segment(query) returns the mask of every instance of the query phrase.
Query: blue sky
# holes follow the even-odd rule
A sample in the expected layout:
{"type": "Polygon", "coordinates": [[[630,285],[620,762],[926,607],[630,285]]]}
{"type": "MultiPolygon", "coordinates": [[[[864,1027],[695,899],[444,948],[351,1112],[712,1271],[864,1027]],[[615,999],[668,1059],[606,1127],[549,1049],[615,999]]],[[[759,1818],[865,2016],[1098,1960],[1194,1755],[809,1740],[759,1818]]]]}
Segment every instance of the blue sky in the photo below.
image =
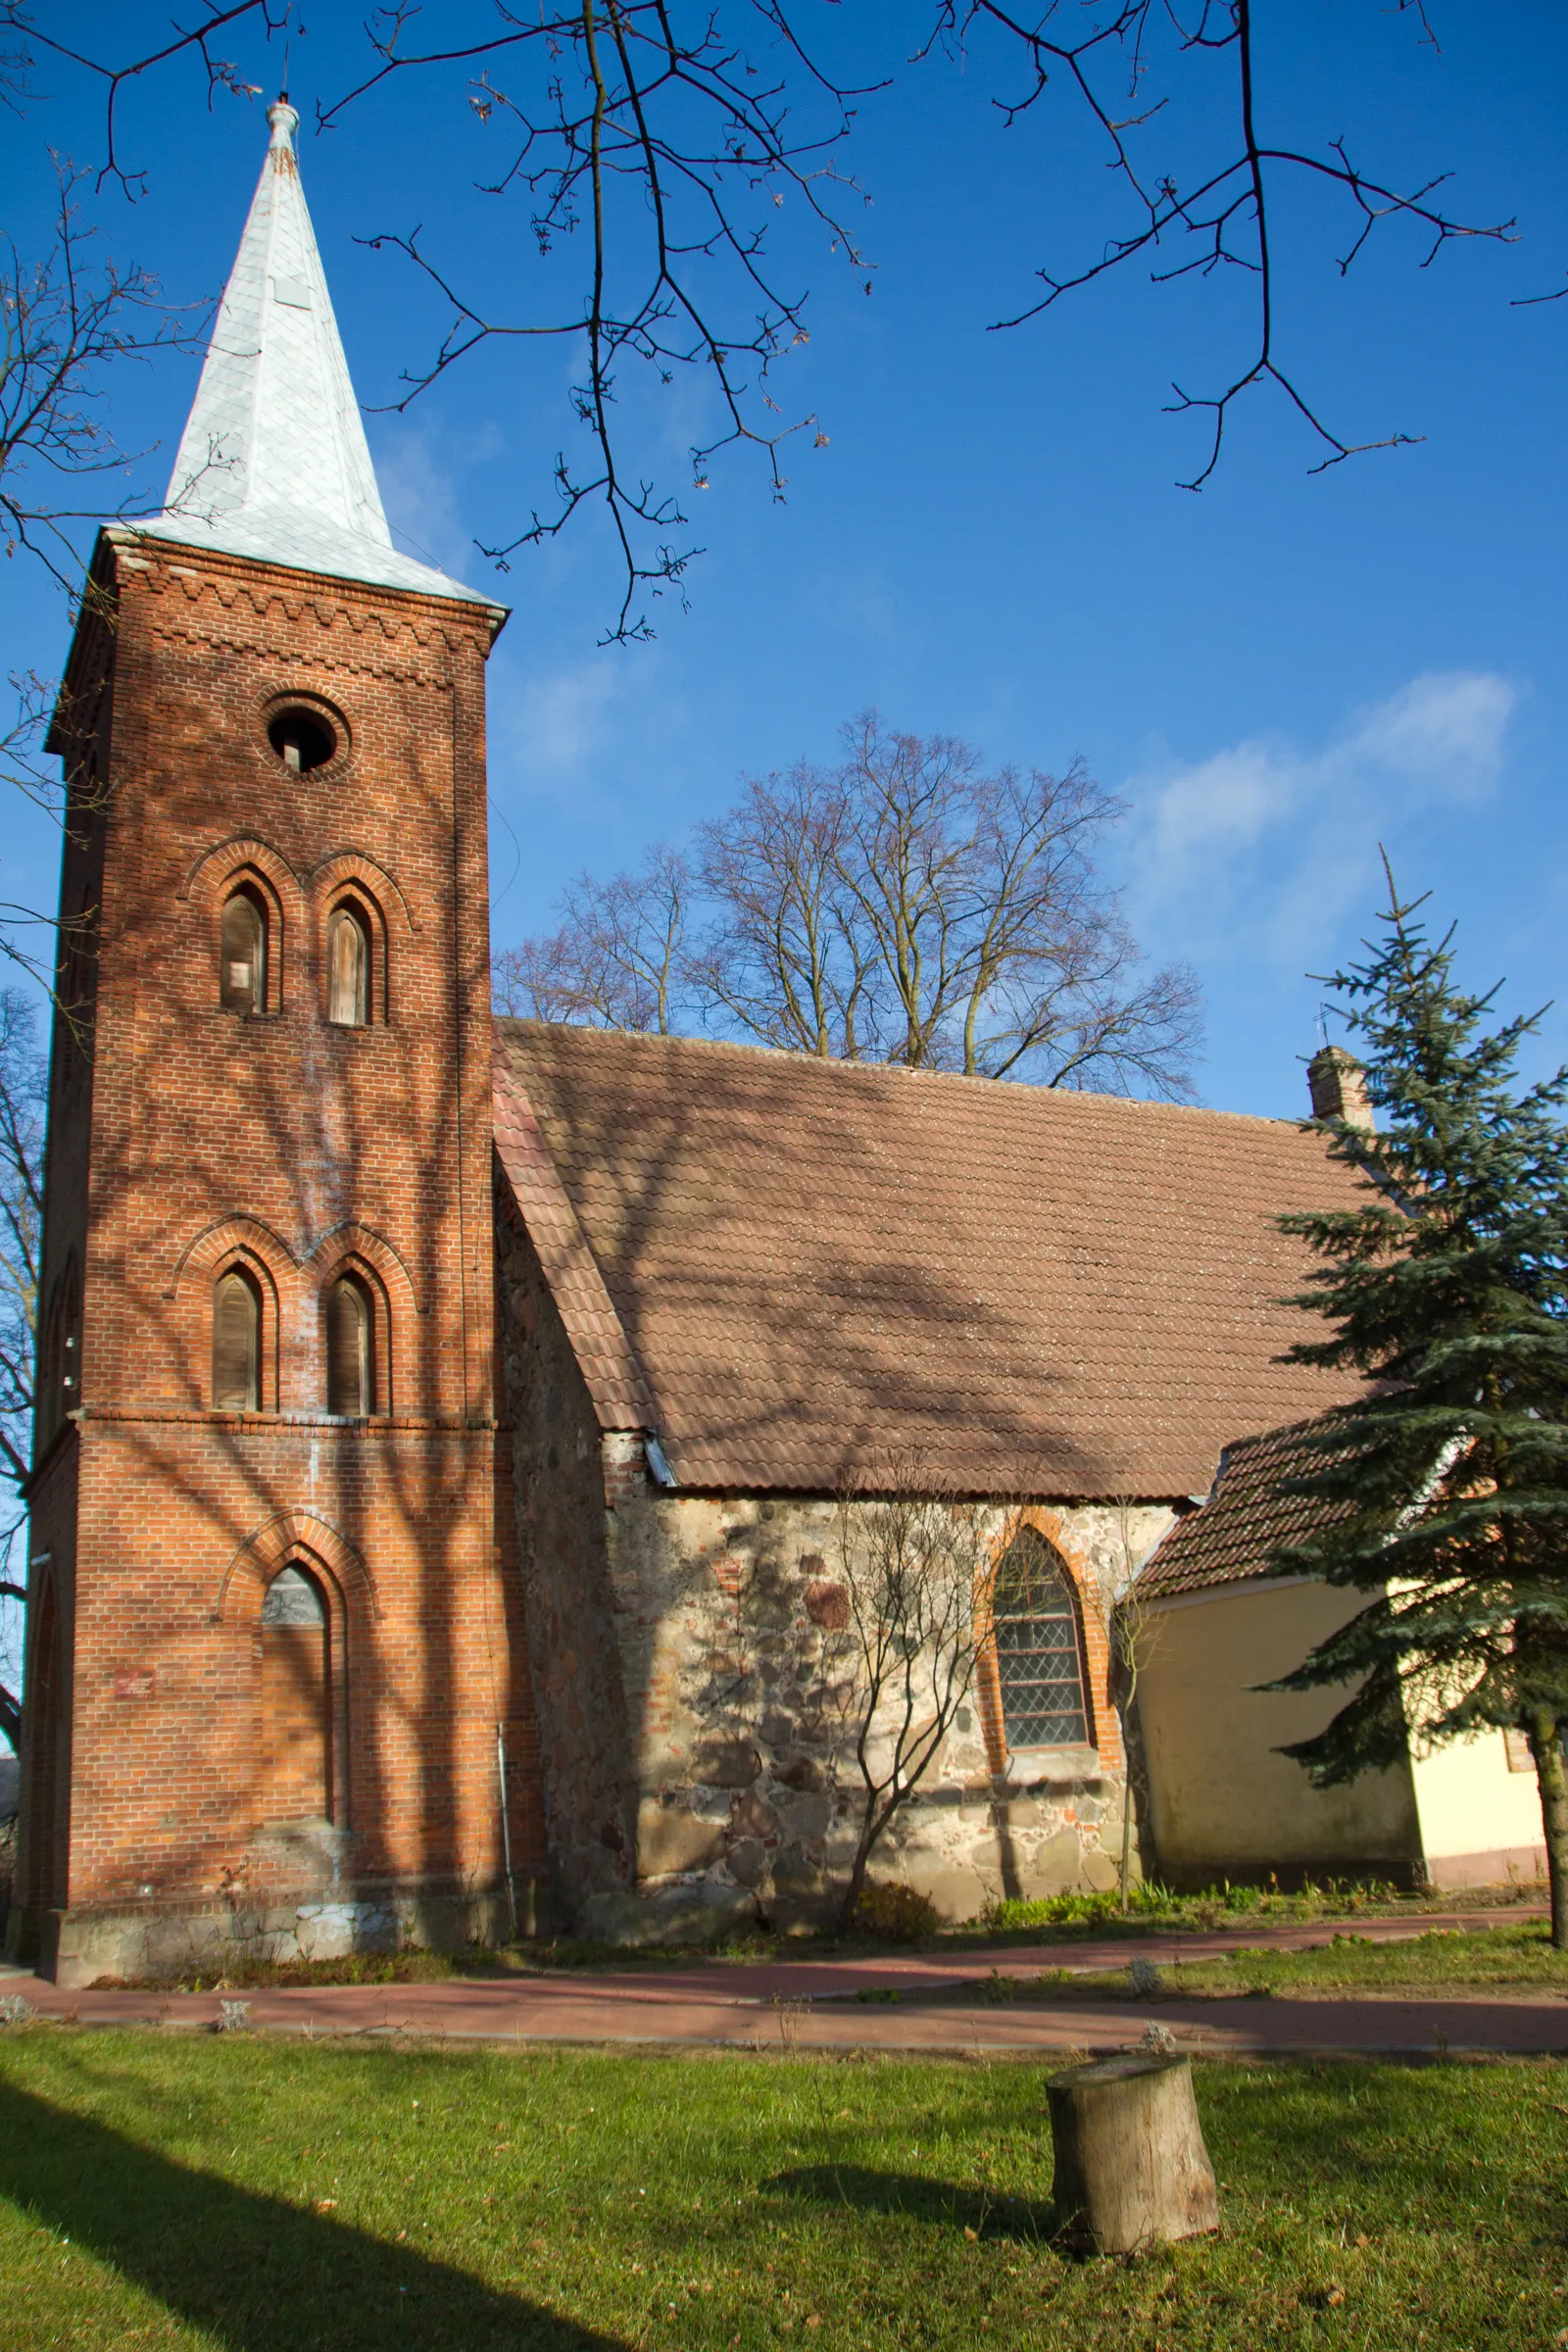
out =
{"type": "MultiPolygon", "coordinates": [[[[1377,895],[1376,844],[1460,926],[1465,975],[1506,979],[1509,1005],[1557,997],[1542,1055],[1568,1056],[1568,796],[1564,792],[1564,387],[1568,303],[1509,307],[1565,281],[1568,201],[1561,156],[1568,19],[1550,4],[1435,6],[1442,55],[1420,44],[1408,19],[1365,0],[1297,0],[1260,14],[1264,132],[1300,145],[1344,134],[1358,162],[1397,177],[1450,169],[1453,210],[1475,220],[1519,216],[1519,242],[1450,249],[1423,271],[1414,236],[1390,227],[1342,283],[1343,221],[1294,198],[1278,215],[1283,353],[1350,438],[1401,429],[1424,440],[1309,476],[1316,452],[1278,397],[1252,396],[1200,497],[1174,486],[1196,465],[1197,425],[1161,413],[1170,381],[1212,382],[1250,331],[1236,283],[1157,290],[1133,271],[1004,336],[986,325],[1027,300],[1041,261],[1090,252],[1115,220],[1095,155],[1064,113],[1001,131],[990,60],[933,61],[865,105],[846,156],[876,202],[858,221],[876,267],[870,298],[785,209],[777,228],[787,276],[811,286],[810,339],[780,371],[784,407],[816,414],[828,444],[795,443],[785,506],[745,459],[721,458],[693,506],[692,612],[659,607],[654,646],[599,648],[619,592],[609,547],[595,528],[517,560],[499,588],[514,612],[490,665],[496,942],[546,922],[556,891],[584,864],[604,871],[725,806],[741,773],[831,755],[839,722],[873,704],[899,728],[966,735],[992,757],[1058,768],[1078,754],[1131,805],[1107,863],[1152,955],[1190,956],[1205,983],[1210,1043],[1199,1089],[1214,1105],[1287,1115],[1301,1106],[1319,991],[1304,977],[1351,952],[1377,895]]],[[[373,98],[327,139],[309,134],[311,103],[350,77],[358,12],[321,7],[292,49],[304,178],[361,401],[385,403],[439,330],[437,313],[397,257],[355,240],[422,222],[429,247],[497,302],[527,303],[540,273],[518,209],[470,192],[496,151],[457,77],[373,98]]],[[[484,354],[407,414],[367,419],[389,514],[404,542],[480,585],[494,578],[473,547],[546,501],[572,370],[558,349],[484,354]]],[[[260,103],[214,106],[189,73],[128,91],[123,136],[149,176],[134,207],[109,188],[88,205],[113,251],[154,267],[178,301],[217,293],[232,257],[266,142],[260,103]]],[[[4,165],[8,222],[24,239],[40,220],[42,142],[92,161],[98,126],[84,83],[51,67],[4,165]]],[[[160,488],[195,384],[195,357],[172,355],[110,387],[115,425],[160,488]]],[[[627,382],[627,423],[678,486],[687,445],[708,430],[702,387],[682,380],[665,392],[627,382]]],[[[9,663],[59,669],[67,614],[15,561],[0,569],[9,663]]],[[[924,18],[916,6],[823,14],[824,38],[898,58],[924,18]]],[[[49,900],[57,845],[42,823],[11,823],[0,897],[49,900]]],[[[129,48],[152,10],[72,8],[73,36],[129,48]]],[[[229,49],[270,95],[278,65],[239,33],[229,49]]],[[[1210,120],[1202,93],[1170,149],[1188,153],[1210,120]]]]}

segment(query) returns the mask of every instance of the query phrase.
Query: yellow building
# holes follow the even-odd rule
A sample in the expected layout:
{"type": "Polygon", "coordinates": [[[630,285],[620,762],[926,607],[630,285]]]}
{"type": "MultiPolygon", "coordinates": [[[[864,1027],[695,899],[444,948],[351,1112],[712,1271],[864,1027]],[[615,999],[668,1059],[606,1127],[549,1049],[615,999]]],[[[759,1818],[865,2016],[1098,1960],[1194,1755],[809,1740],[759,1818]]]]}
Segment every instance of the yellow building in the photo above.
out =
{"type": "Polygon", "coordinates": [[[1270,1570],[1277,1549],[1303,1537],[1319,1504],[1279,1493],[1280,1483],[1303,1472],[1298,1425],[1230,1447],[1207,1502],[1178,1522],[1139,1580],[1140,1664],[1137,1702],[1148,1788],[1145,1869],[1176,1886],[1205,1886],[1226,1878],[1246,1882],[1355,1875],[1450,1887],[1544,1877],[1545,1858],[1537,1777],[1523,1735],[1490,1731],[1426,1754],[1416,1731],[1399,1765],[1322,1791],[1281,1748],[1320,1731],[1344,1700],[1334,1690],[1279,1691],[1260,1687],[1289,1672],[1372,1596],[1270,1570]]]}

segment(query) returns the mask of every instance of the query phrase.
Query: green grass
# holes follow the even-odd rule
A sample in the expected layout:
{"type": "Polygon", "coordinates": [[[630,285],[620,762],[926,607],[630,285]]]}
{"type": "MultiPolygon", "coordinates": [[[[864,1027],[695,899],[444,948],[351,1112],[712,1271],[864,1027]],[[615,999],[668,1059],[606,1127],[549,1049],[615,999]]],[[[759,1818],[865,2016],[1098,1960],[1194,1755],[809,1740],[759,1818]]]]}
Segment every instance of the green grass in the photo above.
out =
{"type": "MultiPolygon", "coordinates": [[[[1171,1997],[1239,1997],[1316,1989],[1333,1992],[1370,1989],[1423,1995],[1444,1987],[1555,1986],[1568,1993],[1568,1954],[1552,1950],[1546,1923],[1519,1923],[1434,1932],[1395,1942],[1379,1942],[1351,1934],[1337,1934],[1329,1943],[1302,1952],[1245,1947],[1213,1959],[1157,1965],[1161,1987],[1171,1997]]],[[[1002,2001],[1060,2000],[1064,1993],[1089,1998],[1130,1993],[1126,1969],[1089,1972],[1051,1971],[1036,1977],[992,1980],[985,1987],[987,1999],[1002,2001]]]]}
{"type": "Polygon", "coordinates": [[[371,2046],[231,2036],[195,2040],[29,2026],[0,2036],[0,2347],[220,2347],[220,2352],[587,2351],[588,2346],[770,2352],[779,2345],[966,2352],[975,2345],[1180,2352],[1199,2347],[1517,2348],[1555,2346],[1568,2323],[1565,2075],[1557,2065],[1199,2069],[1199,2100],[1224,2192],[1222,2235],[1126,2263],[1066,2261],[1049,2243],[1051,2165],[1042,2070],[1021,2064],[371,2046]]]}
{"type": "Polygon", "coordinates": [[[1199,1893],[1178,1894],[1152,1882],[1131,1887],[1128,1912],[1122,1914],[1118,1892],[1066,1893],[1049,1898],[996,1900],[961,1936],[987,1934],[1008,1939],[1049,1932],[1053,1937],[1118,1933],[1135,1936],[1173,1930],[1210,1931],[1256,1925],[1292,1925],[1362,1918],[1418,1915],[1421,1911],[1484,1908],[1547,1901],[1545,1885],[1521,1881],[1503,1888],[1403,1892],[1387,1882],[1352,1883],[1333,1880],[1293,1890],[1227,1884],[1199,1893]]]}

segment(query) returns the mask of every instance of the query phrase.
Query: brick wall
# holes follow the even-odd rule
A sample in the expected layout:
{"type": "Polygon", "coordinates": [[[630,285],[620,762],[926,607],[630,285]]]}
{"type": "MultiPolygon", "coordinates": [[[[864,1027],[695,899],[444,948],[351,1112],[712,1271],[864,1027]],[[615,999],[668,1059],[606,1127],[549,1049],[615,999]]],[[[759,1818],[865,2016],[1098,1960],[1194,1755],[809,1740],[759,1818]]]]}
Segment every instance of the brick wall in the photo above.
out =
{"type": "Polygon", "coordinates": [[[312,577],[106,534],[56,730],[61,750],[98,764],[65,858],[63,906],[98,903],[89,1023],[56,1026],[42,1308],[79,1282],[79,1387],[44,1397],[32,1550],[48,1552],[67,1683],[51,1825],[32,1817],[47,1776],[31,1774],[26,1838],[59,1857],[46,1891],[59,1908],[193,1901],[326,1865],[267,1851],[262,1596],[269,1576],[296,1556],[329,1596],[326,1674],[334,1708],[331,1870],[341,1877],[468,1890],[497,1884],[501,1834],[495,1724],[509,1724],[514,1841],[538,1861],[530,1692],[496,1518],[483,667],[495,616],[470,606],[312,577]],[[340,1274],[356,1275],[373,1306],[374,1418],[346,1424],[325,1414],[323,1297],[340,1274]],[[245,1270],[262,1301],[260,1410],[211,1411],[213,1285],[231,1266],[245,1270]],[[220,1004],[219,941],[223,903],[241,885],[267,909],[270,931],[266,1009],[241,1016],[220,1004]],[[373,955],[370,1022],[345,1029],[325,1020],[325,926],[346,894],[366,914],[373,955]],[[294,773],[269,741],[269,720],[291,705],[325,719],[338,747],[324,766],[294,773]]]}

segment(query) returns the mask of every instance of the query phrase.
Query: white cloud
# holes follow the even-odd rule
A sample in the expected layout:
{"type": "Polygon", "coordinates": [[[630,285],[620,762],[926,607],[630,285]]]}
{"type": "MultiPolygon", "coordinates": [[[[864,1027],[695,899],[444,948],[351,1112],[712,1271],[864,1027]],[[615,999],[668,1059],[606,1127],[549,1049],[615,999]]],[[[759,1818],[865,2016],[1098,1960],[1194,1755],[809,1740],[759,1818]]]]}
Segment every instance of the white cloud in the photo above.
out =
{"type": "Polygon", "coordinates": [[[1344,750],[1460,799],[1478,798],[1494,784],[1501,764],[1504,736],[1518,699],[1513,683],[1494,672],[1425,673],[1369,713],[1344,750]]]}
{"type": "Polygon", "coordinates": [[[1173,774],[1153,793],[1148,857],[1153,870],[1170,876],[1196,858],[1253,843],[1289,803],[1294,791],[1289,765],[1263,743],[1245,743],[1173,774]]]}
{"type": "Polygon", "coordinates": [[[1204,959],[1225,950],[1295,963],[1316,952],[1342,912],[1375,889],[1378,844],[1426,809],[1471,806],[1494,789],[1502,768],[1508,727],[1519,698],[1515,683],[1493,671],[1426,672],[1358,717],[1315,754],[1279,741],[1249,740],[1194,764],[1153,770],[1129,784],[1135,809],[1132,889],[1135,916],[1147,937],[1204,959]]]}

